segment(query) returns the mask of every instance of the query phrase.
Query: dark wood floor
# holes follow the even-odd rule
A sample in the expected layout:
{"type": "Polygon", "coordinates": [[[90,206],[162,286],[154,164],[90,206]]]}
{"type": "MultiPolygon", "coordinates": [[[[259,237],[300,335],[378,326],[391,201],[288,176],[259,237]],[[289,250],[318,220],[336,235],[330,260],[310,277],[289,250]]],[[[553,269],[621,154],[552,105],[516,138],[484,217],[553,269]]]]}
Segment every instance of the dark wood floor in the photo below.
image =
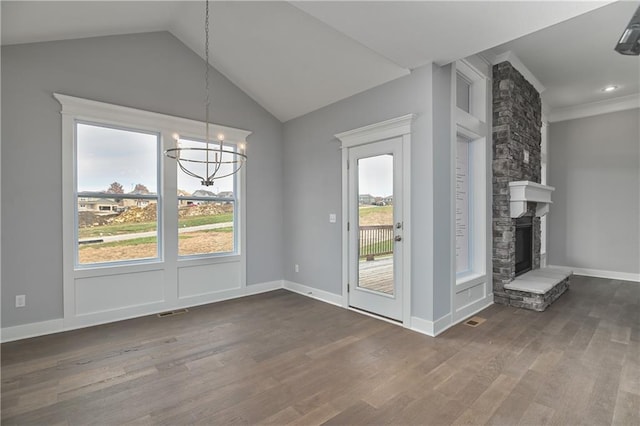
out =
{"type": "Polygon", "coordinates": [[[2,345],[2,424],[258,424],[475,424],[640,425],[640,284],[574,276],[572,289],[543,314],[495,305],[479,314],[488,320],[476,328],[459,324],[435,339],[383,322],[282,290],[194,309],[186,314],[165,318],[149,317],[2,345]]]}

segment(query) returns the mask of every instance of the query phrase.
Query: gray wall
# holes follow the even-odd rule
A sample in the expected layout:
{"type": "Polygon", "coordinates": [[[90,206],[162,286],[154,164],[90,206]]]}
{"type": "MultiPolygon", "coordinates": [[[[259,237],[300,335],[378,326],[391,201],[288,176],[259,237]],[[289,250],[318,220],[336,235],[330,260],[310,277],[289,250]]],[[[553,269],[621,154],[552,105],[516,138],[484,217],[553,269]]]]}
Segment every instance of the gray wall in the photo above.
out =
{"type": "Polygon", "coordinates": [[[624,111],[553,123],[549,127],[548,182],[557,189],[552,195],[553,203],[549,212],[547,248],[549,264],[637,274],[640,270],[640,109],[624,111]]]}
{"type": "MultiPolygon", "coordinates": [[[[60,104],[51,96],[54,92],[199,120],[203,118],[203,60],[169,33],[163,32],[10,46],[2,46],[2,179],[2,327],[60,318],[63,314],[61,237],[62,233],[61,132],[60,104]],[[28,294],[27,308],[15,309],[15,294],[28,294]]],[[[214,96],[211,115],[216,123],[254,131],[248,140],[247,195],[247,279],[250,284],[282,279],[283,222],[282,124],[221,75],[214,71],[211,76],[214,96]]]]}
{"type": "Polygon", "coordinates": [[[455,213],[452,208],[455,192],[451,192],[451,180],[453,175],[451,153],[452,129],[451,104],[452,100],[451,85],[451,65],[440,67],[433,65],[433,94],[432,98],[433,122],[433,164],[434,206],[434,223],[433,234],[435,251],[433,251],[434,297],[434,307],[433,320],[437,320],[451,312],[451,287],[455,281],[453,274],[455,257],[451,254],[455,252],[454,241],[451,236],[454,228],[455,213]]]}
{"type": "MultiPolygon", "coordinates": [[[[436,175],[440,180],[434,181],[434,161],[444,160],[434,156],[433,139],[433,72],[438,69],[429,65],[415,70],[409,75],[351,97],[286,123],[284,127],[285,197],[285,258],[284,275],[285,279],[332,293],[341,295],[341,154],[338,140],[334,138],[334,134],[411,113],[417,114],[412,129],[411,163],[412,241],[412,315],[429,320],[434,318],[434,304],[439,307],[437,312],[450,310],[450,279],[434,279],[434,185],[438,185],[437,195],[450,190],[450,157],[449,140],[437,139],[447,147],[437,151],[436,155],[446,157],[436,175]],[[329,224],[328,213],[338,214],[337,224],[329,224]],[[435,294],[441,298],[434,301],[434,281],[444,288],[435,294]],[[294,264],[300,264],[300,273],[294,271],[294,264]]],[[[438,259],[443,262],[442,268],[450,268],[451,249],[448,228],[446,233],[447,247],[438,247],[438,259]]],[[[446,98],[440,108],[449,108],[450,88],[446,85],[446,98]]],[[[438,83],[448,84],[448,77],[438,83]]]]}

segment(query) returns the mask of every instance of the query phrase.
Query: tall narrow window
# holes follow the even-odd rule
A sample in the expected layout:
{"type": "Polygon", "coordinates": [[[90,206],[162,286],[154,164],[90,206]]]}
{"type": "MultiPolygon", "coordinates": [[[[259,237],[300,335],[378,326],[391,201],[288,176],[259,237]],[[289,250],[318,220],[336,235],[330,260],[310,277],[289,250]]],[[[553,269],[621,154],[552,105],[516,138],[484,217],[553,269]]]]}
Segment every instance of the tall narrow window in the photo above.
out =
{"type": "Polygon", "coordinates": [[[456,237],[456,273],[459,275],[468,272],[471,268],[472,244],[471,246],[472,237],[471,220],[472,196],[470,192],[472,187],[471,176],[471,164],[469,140],[458,135],[457,139],[456,162],[456,227],[455,231],[456,237]]]}
{"type": "Polygon", "coordinates": [[[75,166],[76,170],[76,264],[82,266],[112,262],[120,262],[160,258],[158,217],[159,209],[159,175],[158,170],[160,138],[158,134],[128,129],[114,128],[92,123],[76,122],[75,166]]]}
{"type": "MultiPolygon", "coordinates": [[[[222,159],[223,163],[217,175],[222,177],[215,180],[213,186],[204,187],[199,179],[193,177],[178,168],[178,256],[188,256],[214,254],[228,254],[237,252],[236,222],[237,216],[237,174],[231,174],[234,168],[231,162],[235,160],[232,155],[223,153],[222,159]]],[[[183,148],[194,148],[189,157],[204,162],[190,168],[202,176],[207,175],[205,162],[207,153],[203,149],[206,143],[196,140],[181,139],[179,142],[183,148]]],[[[229,151],[237,149],[236,145],[225,145],[224,149],[229,151]]],[[[210,169],[209,174],[214,171],[210,169]]]]}

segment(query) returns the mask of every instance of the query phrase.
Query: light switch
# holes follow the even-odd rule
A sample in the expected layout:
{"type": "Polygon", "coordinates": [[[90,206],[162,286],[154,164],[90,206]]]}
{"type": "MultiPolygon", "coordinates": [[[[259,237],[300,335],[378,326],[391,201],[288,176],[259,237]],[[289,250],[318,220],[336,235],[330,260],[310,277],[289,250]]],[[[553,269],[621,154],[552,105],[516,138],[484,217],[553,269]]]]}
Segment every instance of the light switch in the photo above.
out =
{"type": "Polygon", "coordinates": [[[336,223],[337,219],[336,214],[332,213],[330,213],[329,216],[329,222],[332,223],[336,223]]]}

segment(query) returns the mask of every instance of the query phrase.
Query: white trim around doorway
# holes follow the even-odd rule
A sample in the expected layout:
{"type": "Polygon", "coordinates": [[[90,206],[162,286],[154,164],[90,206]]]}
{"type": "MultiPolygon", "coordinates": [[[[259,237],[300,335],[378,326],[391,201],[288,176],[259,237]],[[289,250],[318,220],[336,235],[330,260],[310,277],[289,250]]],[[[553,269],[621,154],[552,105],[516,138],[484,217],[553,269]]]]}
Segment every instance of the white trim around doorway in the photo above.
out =
{"type": "MultiPolygon", "coordinates": [[[[411,173],[410,166],[411,150],[411,124],[416,115],[408,114],[403,116],[384,121],[337,134],[334,136],[341,142],[342,156],[342,287],[342,304],[343,308],[349,308],[348,288],[349,278],[349,255],[348,220],[349,216],[348,181],[348,148],[394,138],[401,137],[403,150],[402,178],[403,190],[405,194],[411,194],[411,173]]],[[[403,238],[404,242],[403,271],[403,303],[402,326],[411,329],[411,196],[403,196],[404,228],[403,238]]]]}

